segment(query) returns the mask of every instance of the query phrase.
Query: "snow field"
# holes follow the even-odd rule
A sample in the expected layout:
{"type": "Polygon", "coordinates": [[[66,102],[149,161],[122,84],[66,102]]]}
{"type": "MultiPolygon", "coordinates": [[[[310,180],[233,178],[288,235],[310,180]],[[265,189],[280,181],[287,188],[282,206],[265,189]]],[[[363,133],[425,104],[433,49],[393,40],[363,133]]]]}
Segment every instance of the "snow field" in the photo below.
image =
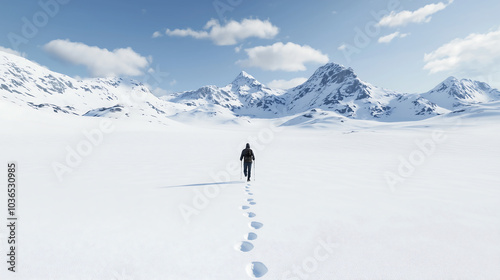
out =
{"type": "MultiPolygon", "coordinates": [[[[259,276],[263,279],[413,279],[491,279],[499,275],[500,249],[500,218],[499,133],[497,121],[466,121],[454,131],[437,121],[428,121],[417,127],[412,124],[387,124],[359,130],[355,127],[334,127],[327,129],[309,129],[289,128],[274,132],[266,141],[259,140],[259,134],[270,125],[264,121],[251,126],[209,126],[181,125],[164,126],[116,120],[112,133],[104,134],[102,142],[60,181],[53,169],[53,162],[65,162],[67,146],[76,147],[86,136],[82,133],[99,127],[100,119],[26,114],[17,116],[4,110],[0,115],[2,156],[5,161],[16,160],[19,165],[19,273],[11,274],[0,268],[0,279],[249,279],[259,276]],[[419,148],[415,141],[428,139],[436,129],[445,131],[446,139],[409,175],[392,188],[385,178],[386,171],[396,174],[402,158],[407,158],[419,148]],[[239,171],[229,172],[228,164],[236,161],[250,136],[259,147],[252,146],[256,155],[255,178],[250,184],[240,181],[239,171]],[[187,217],[181,210],[183,205],[192,210],[187,217]]],[[[0,230],[0,240],[5,240],[6,230],[3,226],[0,230]]],[[[5,199],[0,199],[0,209],[6,209],[5,199]]]]}

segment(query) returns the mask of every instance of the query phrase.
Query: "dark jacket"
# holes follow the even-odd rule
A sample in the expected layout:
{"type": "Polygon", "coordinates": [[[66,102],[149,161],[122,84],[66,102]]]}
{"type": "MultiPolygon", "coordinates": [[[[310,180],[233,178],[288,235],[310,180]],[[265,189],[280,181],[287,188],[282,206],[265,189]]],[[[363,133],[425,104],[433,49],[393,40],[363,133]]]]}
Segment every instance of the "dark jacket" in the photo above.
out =
{"type": "Polygon", "coordinates": [[[240,162],[244,157],[244,162],[253,162],[251,161],[256,159],[255,158],[253,151],[250,149],[250,145],[248,144],[247,144],[245,149],[243,150],[242,151],[240,158],[240,162]]]}

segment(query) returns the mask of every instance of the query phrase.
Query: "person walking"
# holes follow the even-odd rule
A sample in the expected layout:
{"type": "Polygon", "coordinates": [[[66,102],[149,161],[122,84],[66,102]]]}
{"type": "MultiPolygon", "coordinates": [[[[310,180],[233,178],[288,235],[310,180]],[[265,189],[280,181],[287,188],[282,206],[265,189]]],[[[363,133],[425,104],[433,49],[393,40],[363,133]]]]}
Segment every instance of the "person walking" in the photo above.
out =
{"type": "Polygon", "coordinates": [[[250,145],[248,142],[245,149],[243,149],[240,157],[240,161],[244,159],[244,163],[243,161],[244,167],[244,174],[246,178],[247,176],[247,181],[250,181],[251,173],[252,163],[255,159],[254,153],[253,152],[251,148],[250,150],[250,145]]]}

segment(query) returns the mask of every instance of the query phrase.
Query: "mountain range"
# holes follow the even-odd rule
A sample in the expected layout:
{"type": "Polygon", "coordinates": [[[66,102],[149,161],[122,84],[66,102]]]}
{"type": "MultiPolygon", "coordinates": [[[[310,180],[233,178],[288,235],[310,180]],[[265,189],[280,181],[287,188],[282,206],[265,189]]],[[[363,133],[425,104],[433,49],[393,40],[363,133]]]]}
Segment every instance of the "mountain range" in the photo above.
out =
{"type": "Polygon", "coordinates": [[[223,87],[211,85],[194,90],[157,97],[143,84],[130,80],[119,78],[100,78],[80,80],[51,71],[22,57],[0,52],[0,96],[2,102],[10,102],[22,107],[55,113],[95,117],[132,118],[168,124],[174,120],[181,121],[214,119],[231,122],[256,118],[268,118],[298,117],[308,119],[317,117],[318,113],[336,116],[340,119],[353,119],[387,121],[414,121],[451,113],[459,113],[467,108],[500,100],[500,92],[483,82],[450,77],[426,93],[401,93],[377,87],[358,78],[353,69],[334,63],[329,63],[318,68],[306,82],[289,90],[272,89],[261,83],[249,74],[243,71],[229,84],[223,87]]]}

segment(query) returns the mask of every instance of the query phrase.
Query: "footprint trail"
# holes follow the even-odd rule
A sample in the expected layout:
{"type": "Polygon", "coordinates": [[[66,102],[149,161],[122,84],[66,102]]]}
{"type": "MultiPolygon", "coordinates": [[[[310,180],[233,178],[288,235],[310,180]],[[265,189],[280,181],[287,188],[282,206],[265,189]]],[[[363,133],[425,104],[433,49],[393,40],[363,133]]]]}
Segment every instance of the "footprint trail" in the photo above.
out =
{"type": "MultiPolygon", "coordinates": [[[[258,230],[263,227],[263,223],[251,219],[248,225],[251,231],[244,235],[244,241],[240,241],[233,247],[238,251],[245,253],[249,252],[253,250],[255,246],[251,241],[256,240],[259,236],[252,230],[258,230]]],[[[268,271],[268,268],[261,262],[256,261],[249,263],[246,267],[246,271],[249,277],[254,278],[259,278],[265,275],[268,271]]],[[[254,205],[256,205],[256,202],[254,198],[246,198],[245,203],[247,204],[240,206],[240,210],[248,210],[254,205]]],[[[250,196],[254,196],[254,194],[251,190],[251,184],[245,184],[244,193],[250,196]]],[[[248,218],[252,219],[257,216],[255,212],[251,211],[245,211],[242,215],[248,218]]]]}

